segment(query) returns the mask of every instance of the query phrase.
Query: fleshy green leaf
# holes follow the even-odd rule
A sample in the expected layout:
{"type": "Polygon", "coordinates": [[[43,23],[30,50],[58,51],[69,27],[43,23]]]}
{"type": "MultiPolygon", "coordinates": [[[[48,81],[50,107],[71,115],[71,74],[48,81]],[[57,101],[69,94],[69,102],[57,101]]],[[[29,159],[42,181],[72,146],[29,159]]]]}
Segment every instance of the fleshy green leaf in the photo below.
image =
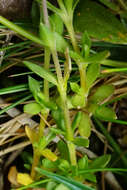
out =
{"type": "Polygon", "coordinates": [[[83,169],[87,169],[88,167],[88,158],[85,154],[85,156],[78,160],[78,168],[82,170],[83,169]]]}
{"type": "Polygon", "coordinates": [[[57,110],[54,110],[51,112],[52,116],[54,119],[56,123],[60,129],[65,130],[65,125],[64,121],[63,112],[61,108],[59,106],[57,110]]]}
{"type": "Polygon", "coordinates": [[[111,159],[111,155],[107,155],[109,154],[105,155],[104,155],[97,158],[93,161],[91,162],[89,167],[92,169],[103,168],[105,168],[110,161],[111,159]]]}
{"type": "Polygon", "coordinates": [[[54,50],[56,47],[57,51],[64,52],[67,47],[68,47],[68,43],[66,41],[63,37],[63,36],[56,32],[54,32],[49,29],[42,23],[40,25],[40,36],[42,40],[46,45],[48,47],[52,50],[54,50]]]}
{"type": "Polygon", "coordinates": [[[90,64],[88,67],[86,75],[86,82],[87,90],[89,90],[89,89],[97,78],[99,74],[100,69],[100,65],[98,64],[92,63],[94,64],[90,64]]]}
{"type": "Polygon", "coordinates": [[[24,61],[23,63],[31,70],[38,75],[48,81],[54,84],[55,85],[57,85],[57,81],[55,75],[54,75],[50,72],[44,69],[43,67],[39,66],[38,65],[28,61],[24,61]]]}
{"type": "Polygon", "coordinates": [[[96,103],[100,103],[113,94],[114,90],[114,86],[109,84],[110,85],[103,85],[97,88],[94,94],[91,96],[90,101],[96,103]]]}
{"type": "Polygon", "coordinates": [[[46,46],[53,50],[55,47],[55,39],[54,32],[53,32],[46,26],[42,23],[40,23],[40,36],[41,40],[45,43],[43,44],[46,44],[46,46]]]}
{"type": "Polygon", "coordinates": [[[78,127],[80,135],[86,138],[88,138],[90,136],[91,132],[91,122],[88,114],[86,113],[82,113],[82,118],[81,119],[78,127]]]}
{"type": "Polygon", "coordinates": [[[85,100],[84,93],[82,94],[76,94],[72,96],[71,101],[72,105],[75,107],[83,107],[85,104],[85,100]]]}
{"type": "Polygon", "coordinates": [[[57,105],[55,104],[56,103],[48,99],[47,98],[44,94],[45,93],[39,92],[38,92],[36,96],[36,99],[39,104],[43,106],[41,107],[45,106],[45,107],[50,109],[53,110],[57,110],[57,105]]]}
{"type": "Polygon", "coordinates": [[[34,97],[36,96],[39,91],[40,93],[40,83],[36,80],[30,76],[29,76],[28,80],[29,86],[29,88],[32,93],[34,97]]]}
{"type": "Polygon", "coordinates": [[[101,119],[106,121],[107,120],[111,120],[109,119],[113,120],[111,119],[116,119],[116,115],[114,110],[111,108],[104,106],[100,106],[96,109],[95,114],[96,116],[101,119]]]}
{"type": "Polygon", "coordinates": [[[86,29],[91,38],[92,37],[101,40],[102,40],[115,43],[125,43],[127,42],[127,38],[126,29],[120,22],[113,13],[102,5],[94,1],[86,0],[80,0],[80,2],[78,6],[74,21],[75,25],[75,30],[78,32],[84,32],[86,29]]]}
{"type": "Polygon", "coordinates": [[[78,126],[82,116],[82,112],[78,111],[75,116],[72,123],[71,127],[73,130],[74,131],[78,126]]]}
{"type": "Polygon", "coordinates": [[[104,60],[108,57],[110,56],[110,52],[106,50],[102,52],[100,52],[85,59],[85,62],[90,63],[99,63],[104,60]]]}
{"type": "Polygon", "coordinates": [[[69,46],[69,45],[66,41],[62,36],[63,35],[58,34],[60,33],[55,32],[54,36],[55,34],[56,43],[56,47],[57,51],[64,53],[65,51],[69,46]]]}
{"type": "Polygon", "coordinates": [[[40,112],[42,108],[39,104],[35,103],[29,103],[31,104],[26,104],[24,107],[24,112],[30,114],[34,115],[39,113],[40,112]]]}
{"type": "Polygon", "coordinates": [[[88,31],[85,31],[82,36],[81,40],[82,46],[82,54],[86,59],[89,55],[91,46],[91,41],[87,32],[88,31]]]}
{"type": "Polygon", "coordinates": [[[76,93],[78,93],[80,89],[80,86],[75,82],[70,82],[70,86],[72,91],[76,93]]]}
{"type": "Polygon", "coordinates": [[[65,142],[61,140],[57,143],[57,147],[60,153],[61,158],[67,160],[69,160],[69,155],[68,148],[66,143],[63,143],[65,142]]]}
{"type": "Polygon", "coordinates": [[[85,31],[82,36],[81,41],[82,45],[87,45],[90,50],[91,44],[91,40],[89,36],[87,31],[85,31]]]}
{"type": "Polygon", "coordinates": [[[48,170],[56,170],[57,164],[54,162],[46,158],[42,159],[42,164],[43,168],[47,169],[48,170]]]}
{"type": "Polygon", "coordinates": [[[37,172],[39,172],[39,173],[48,177],[60,183],[62,183],[72,190],[94,190],[94,189],[85,185],[74,180],[70,178],[67,178],[57,174],[52,173],[42,169],[38,168],[36,168],[37,172]]]}
{"type": "Polygon", "coordinates": [[[75,145],[79,146],[88,147],[89,145],[89,140],[81,137],[75,137],[73,142],[74,142],[75,145]]]}
{"type": "Polygon", "coordinates": [[[52,14],[50,18],[51,20],[51,24],[53,28],[53,31],[58,32],[56,33],[62,34],[63,32],[64,27],[63,29],[63,24],[62,20],[59,15],[55,14],[53,14],[53,16],[52,14]]]}
{"type": "Polygon", "coordinates": [[[58,168],[62,171],[66,172],[70,170],[70,165],[68,161],[63,159],[60,159],[60,164],[59,162],[58,168]]]}
{"type": "Polygon", "coordinates": [[[85,63],[85,61],[83,57],[79,54],[71,50],[69,52],[71,58],[75,60],[76,62],[85,63]]]}

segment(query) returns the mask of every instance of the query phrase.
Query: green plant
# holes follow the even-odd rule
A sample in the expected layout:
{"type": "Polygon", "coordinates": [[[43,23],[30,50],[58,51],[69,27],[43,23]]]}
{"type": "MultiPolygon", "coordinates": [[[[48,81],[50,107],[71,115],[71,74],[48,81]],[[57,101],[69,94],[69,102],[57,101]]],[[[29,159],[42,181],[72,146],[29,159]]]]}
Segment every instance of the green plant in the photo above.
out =
{"type": "MultiPolygon", "coordinates": [[[[101,64],[108,63],[110,54],[108,50],[93,54],[91,52],[92,43],[88,32],[84,30],[79,44],[76,38],[73,23],[74,11],[79,1],[77,0],[58,0],[59,9],[47,1],[43,0],[42,1],[38,0],[37,2],[40,7],[39,37],[38,37],[0,16],[0,22],[21,35],[38,44],[44,49],[44,65],[41,66],[30,61],[23,60],[24,65],[37,75],[42,78],[43,87],[39,82],[29,75],[28,80],[28,87],[35,101],[24,106],[24,112],[34,115],[39,114],[40,118],[40,123],[37,130],[31,129],[27,126],[24,128],[33,148],[33,160],[31,170],[31,177],[34,181],[44,177],[44,174],[55,181],[45,181],[48,182],[45,186],[48,190],[51,190],[50,184],[53,183],[55,189],[91,189],[95,188],[96,178],[95,173],[97,168],[104,169],[110,161],[111,155],[105,155],[89,163],[88,157],[86,156],[77,159],[76,150],[76,146],[89,147],[89,139],[91,132],[92,122],[91,117],[93,116],[103,121],[118,121],[114,110],[106,104],[108,100],[113,94],[115,89],[112,84],[101,84],[96,86],[95,81],[99,78],[103,77],[102,74],[109,72],[125,71],[125,69],[120,68],[116,70],[103,70],[101,74],[101,64]],[[59,156],[49,148],[49,144],[58,136],[60,138],[57,147],[61,156],[59,156]],[[78,78],[73,81],[71,75],[73,71],[74,67],[78,72],[78,78]],[[92,182],[93,187],[88,187],[82,184],[85,180],[92,182]],[[63,33],[64,26],[70,40],[65,40],[63,33]],[[52,118],[54,124],[49,124],[48,117],[52,118]],[[53,73],[50,68],[51,63],[55,68],[53,73]],[[74,110],[73,119],[70,114],[70,110],[74,110]],[[47,8],[54,13],[48,15],[47,8]],[[52,94],[50,89],[55,89],[56,93],[52,94]],[[84,174],[82,170],[88,170],[88,173],[84,174]],[[36,169],[39,166],[46,170],[36,169]],[[48,132],[45,136],[45,131],[48,127],[48,132]],[[62,151],[64,151],[66,155],[62,156],[62,151]],[[61,64],[61,58],[62,60],[64,64],[61,64]],[[56,175],[50,172],[56,172],[56,175]],[[82,183],[76,182],[76,180],[82,182],[82,183]],[[93,173],[89,171],[93,169],[93,173]],[[65,178],[66,175],[69,179],[65,178]],[[59,186],[56,182],[60,183],[59,186]]],[[[126,166],[127,164],[127,160],[124,156],[123,161],[126,166]]],[[[120,154],[119,148],[115,146],[116,151],[120,154]]]]}

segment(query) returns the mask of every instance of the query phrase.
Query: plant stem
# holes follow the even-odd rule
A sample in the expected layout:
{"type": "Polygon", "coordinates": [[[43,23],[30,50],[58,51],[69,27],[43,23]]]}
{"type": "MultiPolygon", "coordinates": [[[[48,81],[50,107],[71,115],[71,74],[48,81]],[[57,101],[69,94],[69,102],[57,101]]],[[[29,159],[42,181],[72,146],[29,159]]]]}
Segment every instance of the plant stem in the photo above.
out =
{"type": "Polygon", "coordinates": [[[60,94],[62,106],[62,109],[64,114],[64,118],[66,130],[66,138],[67,140],[70,144],[68,146],[70,156],[70,160],[72,165],[76,165],[76,155],[75,148],[72,142],[73,140],[73,131],[71,127],[70,116],[68,108],[67,101],[66,88],[64,86],[64,81],[63,79],[61,70],[59,62],[58,57],[56,50],[54,50],[53,52],[52,50],[53,60],[55,65],[58,81],[58,89],[60,94]]]}
{"type": "Polygon", "coordinates": [[[68,149],[69,151],[70,159],[72,166],[76,166],[77,164],[76,156],[75,145],[71,142],[67,142],[68,149]]]}
{"type": "Polygon", "coordinates": [[[66,93],[65,93],[61,91],[60,90],[60,94],[62,103],[62,107],[64,115],[64,118],[66,130],[66,134],[67,144],[69,152],[71,164],[74,166],[76,166],[76,155],[75,146],[72,141],[73,141],[73,131],[71,127],[70,117],[69,112],[67,105],[67,102],[66,93]]]}
{"type": "MultiPolygon", "coordinates": [[[[71,39],[72,44],[75,51],[75,52],[80,53],[80,50],[79,50],[75,36],[74,29],[72,24],[72,20],[70,20],[70,23],[65,23],[66,26],[71,39]]],[[[85,68],[84,68],[82,63],[78,62],[77,63],[79,69],[80,77],[81,88],[84,89],[84,94],[86,90],[86,75],[85,68]]]]}
{"type": "MultiPolygon", "coordinates": [[[[31,172],[31,176],[34,180],[36,172],[35,171],[35,167],[37,167],[39,162],[40,156],[40,155],[37,150],[33,149],[33,160],[31,172]]],[[[50,60],[50,53],[51,55],[49,48],[45,47],[44,52],[44,68],[47,70],[49,70],[50,60]]],[[[49,28],[50,27],[48,17],[47,5],[46,0],[42,0],[42,6],[44,18],[45,26],[46,24],[49,28]]],[[[44,134],[45,123],[41,118],[40,121],[38,134],[39,138],[38,139],[40,140],[44,134]]],[[[44,80],[44,92],[45,96],[49,99],[49,84],[47,80],[44,80]]],[[[46,114],[42,114],[45,119],[46,120],[47,120],[48,114],[49,113],[44,113],[46,114]]]]}
{"type": "Polygon", "coordinates": [[[40,156],[34,148],[33,150],[33,160],[31,172],[31,178],[34,179],[35,179],[36,175],[35,177],[36,174],[35,167],[37,167],[40,159],[40,156]]]}
{"type": "Polygon", "coordinates": [[[46,0],[42,0],[42,6],[44,18],[45,25],[48,27],[50,27],[48,16],[47,4],[46,0]]]}
{"type": "Polygon", "coordinates": [[[64,87],[64,83],[61,70],[58,58],[57,52],[55,51],[56,50],[52,51],[53,58],[56,70],[58,80],[58,84],[59,84],[58,88],[60,95],[62,103],[62,107],[64,115],[65,124],[67,132],[67,140],[71,141],[72,139],[73,141],[73,136],[72,131],[70,126],[70,122],[69,111],[67,105],[66,94],[65,90],[66,91],[64,87]]]}
{"type": "MultiPolygon", "coordinates": [[[[44,53],[44,67],[47,71],[49,70],[50,62],[50,49],[46,47],[45,46],[44,53]]],[[[49,27],[50,27],[48,17],[48,13],[46,0],[42,0],[42,6],[44,21],[46,26],[49,27]]],[[[39,137],[41,138],[44,134],[45,123],[44,122],[41,118],[40,120],[39,131],[39,137]]],[[[48,100],[49,98],[49,83],[48,81],[44,79],[44,93],[47,98],[48,100]]],[[[42,114],[45,119],[47,120],[48,114],[48,113],[46,114],[42,114]]]]}
{"type": "MultiPolygon", "coordinates": [[[[50,52],[49,48],[46,48],[45,46],[44,55],[45,55],[44,58],[44,68],[47,70],[49,70],[50,60],[50,52]]],[[[44,93],[49,100],[49,82],[46,80],[44,80],[44,93]]]]}
{"type": "MultiPolygon", "coordinates": [[[[42,5],[44,20],[45,24],[47,27],[51,27],[50,26],[48,18],[48,15],[47,4],[46,0],[42,0],[42,5]]],[[[44,56],[45,54],[44,59],[44,68],[47,70],[49,70],[50,60],[50,52],[49,48],[45,47],[44,52],[44,56]]],[[[49,100],[49,85],[47,80],[44,80],[44,93],[47,97],[49,100]]]]}
{"type": "Polygon", "coordinates": [[[54,61],[55,66],[58,80],[58,82],[61,87],[63,86],[63,80],[62,74],[59,62],[58,55],[56,50],[52,50],[53,61],[54,61]],[[61,85],[62,85],[62,86],[61,86],[61,85]]]}
{"type": "Polygon", "coordinates": [[[71,128],[70,116],[69,111],[67,106],[67,102],[66,93],[61,91],[60,90],[60,94],[62,103],[62,107],[64,115],[65,124],[67,133],[66,136],[66,137],[68,141],[73,141],[73,130],[71,128]]]}
{"type": "Polygon", "coordinates": [[[71,22],[65,23],[66,26],[71,39],[72,45],[75,51],[75,52],[80,53],[80,50],[79,50],[75,36],[75,34],[72,23],[72,20],[69,21],[71,22]]]}

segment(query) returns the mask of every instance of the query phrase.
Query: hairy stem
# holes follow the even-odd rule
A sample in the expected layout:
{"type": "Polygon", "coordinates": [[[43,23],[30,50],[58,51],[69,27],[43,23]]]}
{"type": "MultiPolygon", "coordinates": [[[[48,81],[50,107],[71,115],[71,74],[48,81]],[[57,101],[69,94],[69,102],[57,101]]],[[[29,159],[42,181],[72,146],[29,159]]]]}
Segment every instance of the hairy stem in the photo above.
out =
{"type": "MultiPolygon", "coordinates": [[[[73,48],[75,51],[75,52],[80,53],[80,50],[79,50],[75,36],[75,34],[72,22],[74,21],[70,20],[70,23],[65,23],[66,26],[71,39],[72,44],[73,48]]],[[[77,63],[79,69],[80,77],[80,81],[82,89],[84,89],[84,94],[86,90],[86,73],[82,63],[78,62],[77,63]]]]}
{"type": "MultiPolygon", "coordinates": [[[[73,131],[71,127],[70,116],[67,103],[67,99],[66,90],[64,86],[64,83],[61,70],[59,62],[58,57],[56,50],[54,50],[53,52],[52,50],[53,60],[55,65],[58,81],[58,89],[60,94],[62,106],[61,105],[64,114],[64,118],[66,130],[66,138],[68,142],[72,144],[73,138],[73,131]]],[[[70,156],[70,160],[72,165],[76,165],[76,156],[75,147],[73,146],[72,145],[73,149],[70,148],[70,144],[68,147],[68,148],[70,156]]]]}

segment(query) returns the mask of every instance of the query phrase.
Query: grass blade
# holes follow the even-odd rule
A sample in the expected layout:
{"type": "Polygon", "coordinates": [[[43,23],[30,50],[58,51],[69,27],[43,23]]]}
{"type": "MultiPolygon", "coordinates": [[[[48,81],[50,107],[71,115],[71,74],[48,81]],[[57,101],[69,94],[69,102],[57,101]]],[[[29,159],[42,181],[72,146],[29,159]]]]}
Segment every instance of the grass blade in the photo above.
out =
{"type": "Polygon", "coordinates": [[[25,101],[31,98],[32,96],[33,95],[29,95],[27,96],[24,98],[23,98],[16,102],[11,104],[12,105],[10,105],[6,107],[0,111],[0,115],[6,112],[10,109],[15,107],[25,101]]]}
{"type": "Polygon", "coordinates": [[[25,30],[19,26],[15,24],[7,19],[1,16],[0,17],[0,23],[6,26],[10,29],[14,31],[28,39],[38,44],[43,45],[44,45],[41,39],[29,32],[25,30]]]}
{"type": "Polygon", "coordinates": [[[57,174],[52,173],[42,169],[38,168],[35,169],[39,172],[39,173],[48,177],[60,183],[62,183],[68,187],[71,189],[69,190],[95,190],[92,188],[87,186],[72,179],[64,177],[65,176],[61,176],[57,174]]]}

